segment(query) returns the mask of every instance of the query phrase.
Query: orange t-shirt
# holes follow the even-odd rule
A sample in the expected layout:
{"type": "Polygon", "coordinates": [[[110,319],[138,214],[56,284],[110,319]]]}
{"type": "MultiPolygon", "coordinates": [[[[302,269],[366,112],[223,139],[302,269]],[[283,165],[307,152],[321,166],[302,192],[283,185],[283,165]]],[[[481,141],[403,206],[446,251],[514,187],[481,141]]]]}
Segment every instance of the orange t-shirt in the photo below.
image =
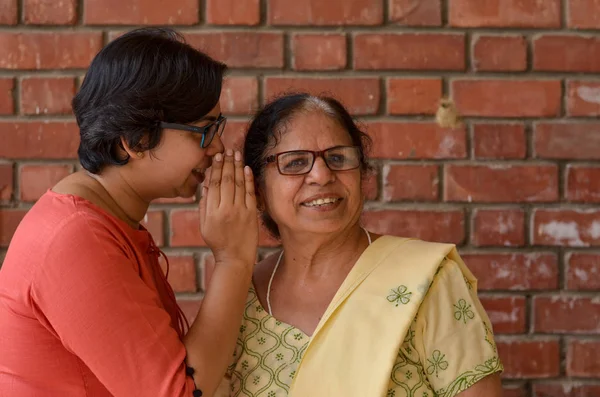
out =
{"type": "Polygon", "coordinates": [[[193,382],[185,373],[185,348],[181,340],[181,326],[174,296],[164,277],[158,261],[159,252],[146,229],[135,230],[88,201],[72,195],[63,195],[48,191],[26,215],[14,235],[0,272],[0,397],[71,397],[192,396],[193,382]]]}

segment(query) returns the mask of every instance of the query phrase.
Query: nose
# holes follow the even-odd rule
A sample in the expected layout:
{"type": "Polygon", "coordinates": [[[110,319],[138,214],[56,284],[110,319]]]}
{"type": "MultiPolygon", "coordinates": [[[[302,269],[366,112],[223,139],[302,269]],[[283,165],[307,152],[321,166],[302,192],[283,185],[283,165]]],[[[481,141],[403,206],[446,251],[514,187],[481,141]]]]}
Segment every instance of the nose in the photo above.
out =
{"type": "Polygon", "coordinates": [[[216,134],[215,135],[209,146],[205,149],[207,155],[212,157],[218,153],[223,153],[224,151],[224,146],[220,135],[216,134]]]}
{"type": "Polygon", "coordinates": [[[335,172],[331,171],[321,156],[316,158],[312,168],[310,172],[306,175],[305,179],[306,183],[319,185],[323,186],[334,181],[335,179],[335,172]]]}

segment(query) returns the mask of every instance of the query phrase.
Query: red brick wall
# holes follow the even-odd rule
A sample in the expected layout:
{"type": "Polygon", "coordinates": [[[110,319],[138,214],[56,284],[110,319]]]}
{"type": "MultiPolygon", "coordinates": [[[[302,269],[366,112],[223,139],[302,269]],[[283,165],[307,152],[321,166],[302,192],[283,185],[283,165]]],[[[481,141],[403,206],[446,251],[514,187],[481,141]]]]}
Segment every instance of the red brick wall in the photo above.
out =
{"type": "MultiPolygon", "coordinates": [[[[365,123],[375,140],[372,155],[378,173],[369,183],[366,223],[372,230],[456,243],[481,283],[482,297],[498,335],[499,348],[506,367],[507,396],[600,396],[600,121],[600,0],[110,0],[0,0],[0,127],[0,249],[5,251],[17,222],[42,192],[76,167],[77,130],[68,104],[94,54],[116,33],[143,24],[176,25],[192,42],[232,67],[221,102],[230,119],[226,133],[228,145],[238,144],[249,112],[279,91],[294,88],[333,92],[365,123]],[[441,129],[433,122],[438,99],[450,94],[465,117],[465,126],[454,130],[441,129]]],[[[171,279],[189,313],[194,313],[211,263],[199,234],[195,202],[171,200],[155,204],[148,216],[148,227],[172,259],[171,279]]],[[[274,246],[265,235],[262,246],[274,246]]]]}

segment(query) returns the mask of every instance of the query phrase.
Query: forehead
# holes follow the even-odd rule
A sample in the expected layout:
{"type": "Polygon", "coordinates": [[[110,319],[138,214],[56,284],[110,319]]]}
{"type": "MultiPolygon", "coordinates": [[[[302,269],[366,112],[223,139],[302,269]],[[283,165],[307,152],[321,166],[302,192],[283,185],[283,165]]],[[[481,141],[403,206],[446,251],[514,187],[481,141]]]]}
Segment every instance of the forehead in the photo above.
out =
{"type": "Polygon", "coordinates": [[[319,110],[313,110],[309,111],[301,111],[296,114],[288,121],[283,129],[276,146],[271,151],[276,152],[292,150],[323,150],[333,146],[346,145],[352,145],[352,140],[348,131],[334,118],[326,114],[319,110]]]}

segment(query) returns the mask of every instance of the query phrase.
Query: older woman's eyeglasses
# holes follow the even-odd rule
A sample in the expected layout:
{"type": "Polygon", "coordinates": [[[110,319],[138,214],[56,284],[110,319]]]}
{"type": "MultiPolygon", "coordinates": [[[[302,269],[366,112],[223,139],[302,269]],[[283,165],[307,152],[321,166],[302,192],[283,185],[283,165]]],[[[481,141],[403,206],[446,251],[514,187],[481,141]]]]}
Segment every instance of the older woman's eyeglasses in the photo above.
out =
{"type": "Polygon", "coordinates": [[[362,158],[360,148],[356,146],[335,146],[322,151],[317,151],[299,150],[282,152],[269,156],[265,159],[265,164],[276,163],[280,174],[285,175],[301,175],[309,173],[312,169],[315,161],[317,157],[322,157],[328,168],[333,171],[343,171],[355,169],[360,166],[362,158]]]}
{"type": "Polygon", "coordinates": [[[187,131],[195,133],[202,134],[201,147],[204,148],[208,147],[217,133],[220,136],[222,136],[226,123],[226,117],[220,115],[216,120],[205,126],[199,127],[185,124],[162,122],[160,124],[161,127],[167,129],[173,129],[187,131]]]}

